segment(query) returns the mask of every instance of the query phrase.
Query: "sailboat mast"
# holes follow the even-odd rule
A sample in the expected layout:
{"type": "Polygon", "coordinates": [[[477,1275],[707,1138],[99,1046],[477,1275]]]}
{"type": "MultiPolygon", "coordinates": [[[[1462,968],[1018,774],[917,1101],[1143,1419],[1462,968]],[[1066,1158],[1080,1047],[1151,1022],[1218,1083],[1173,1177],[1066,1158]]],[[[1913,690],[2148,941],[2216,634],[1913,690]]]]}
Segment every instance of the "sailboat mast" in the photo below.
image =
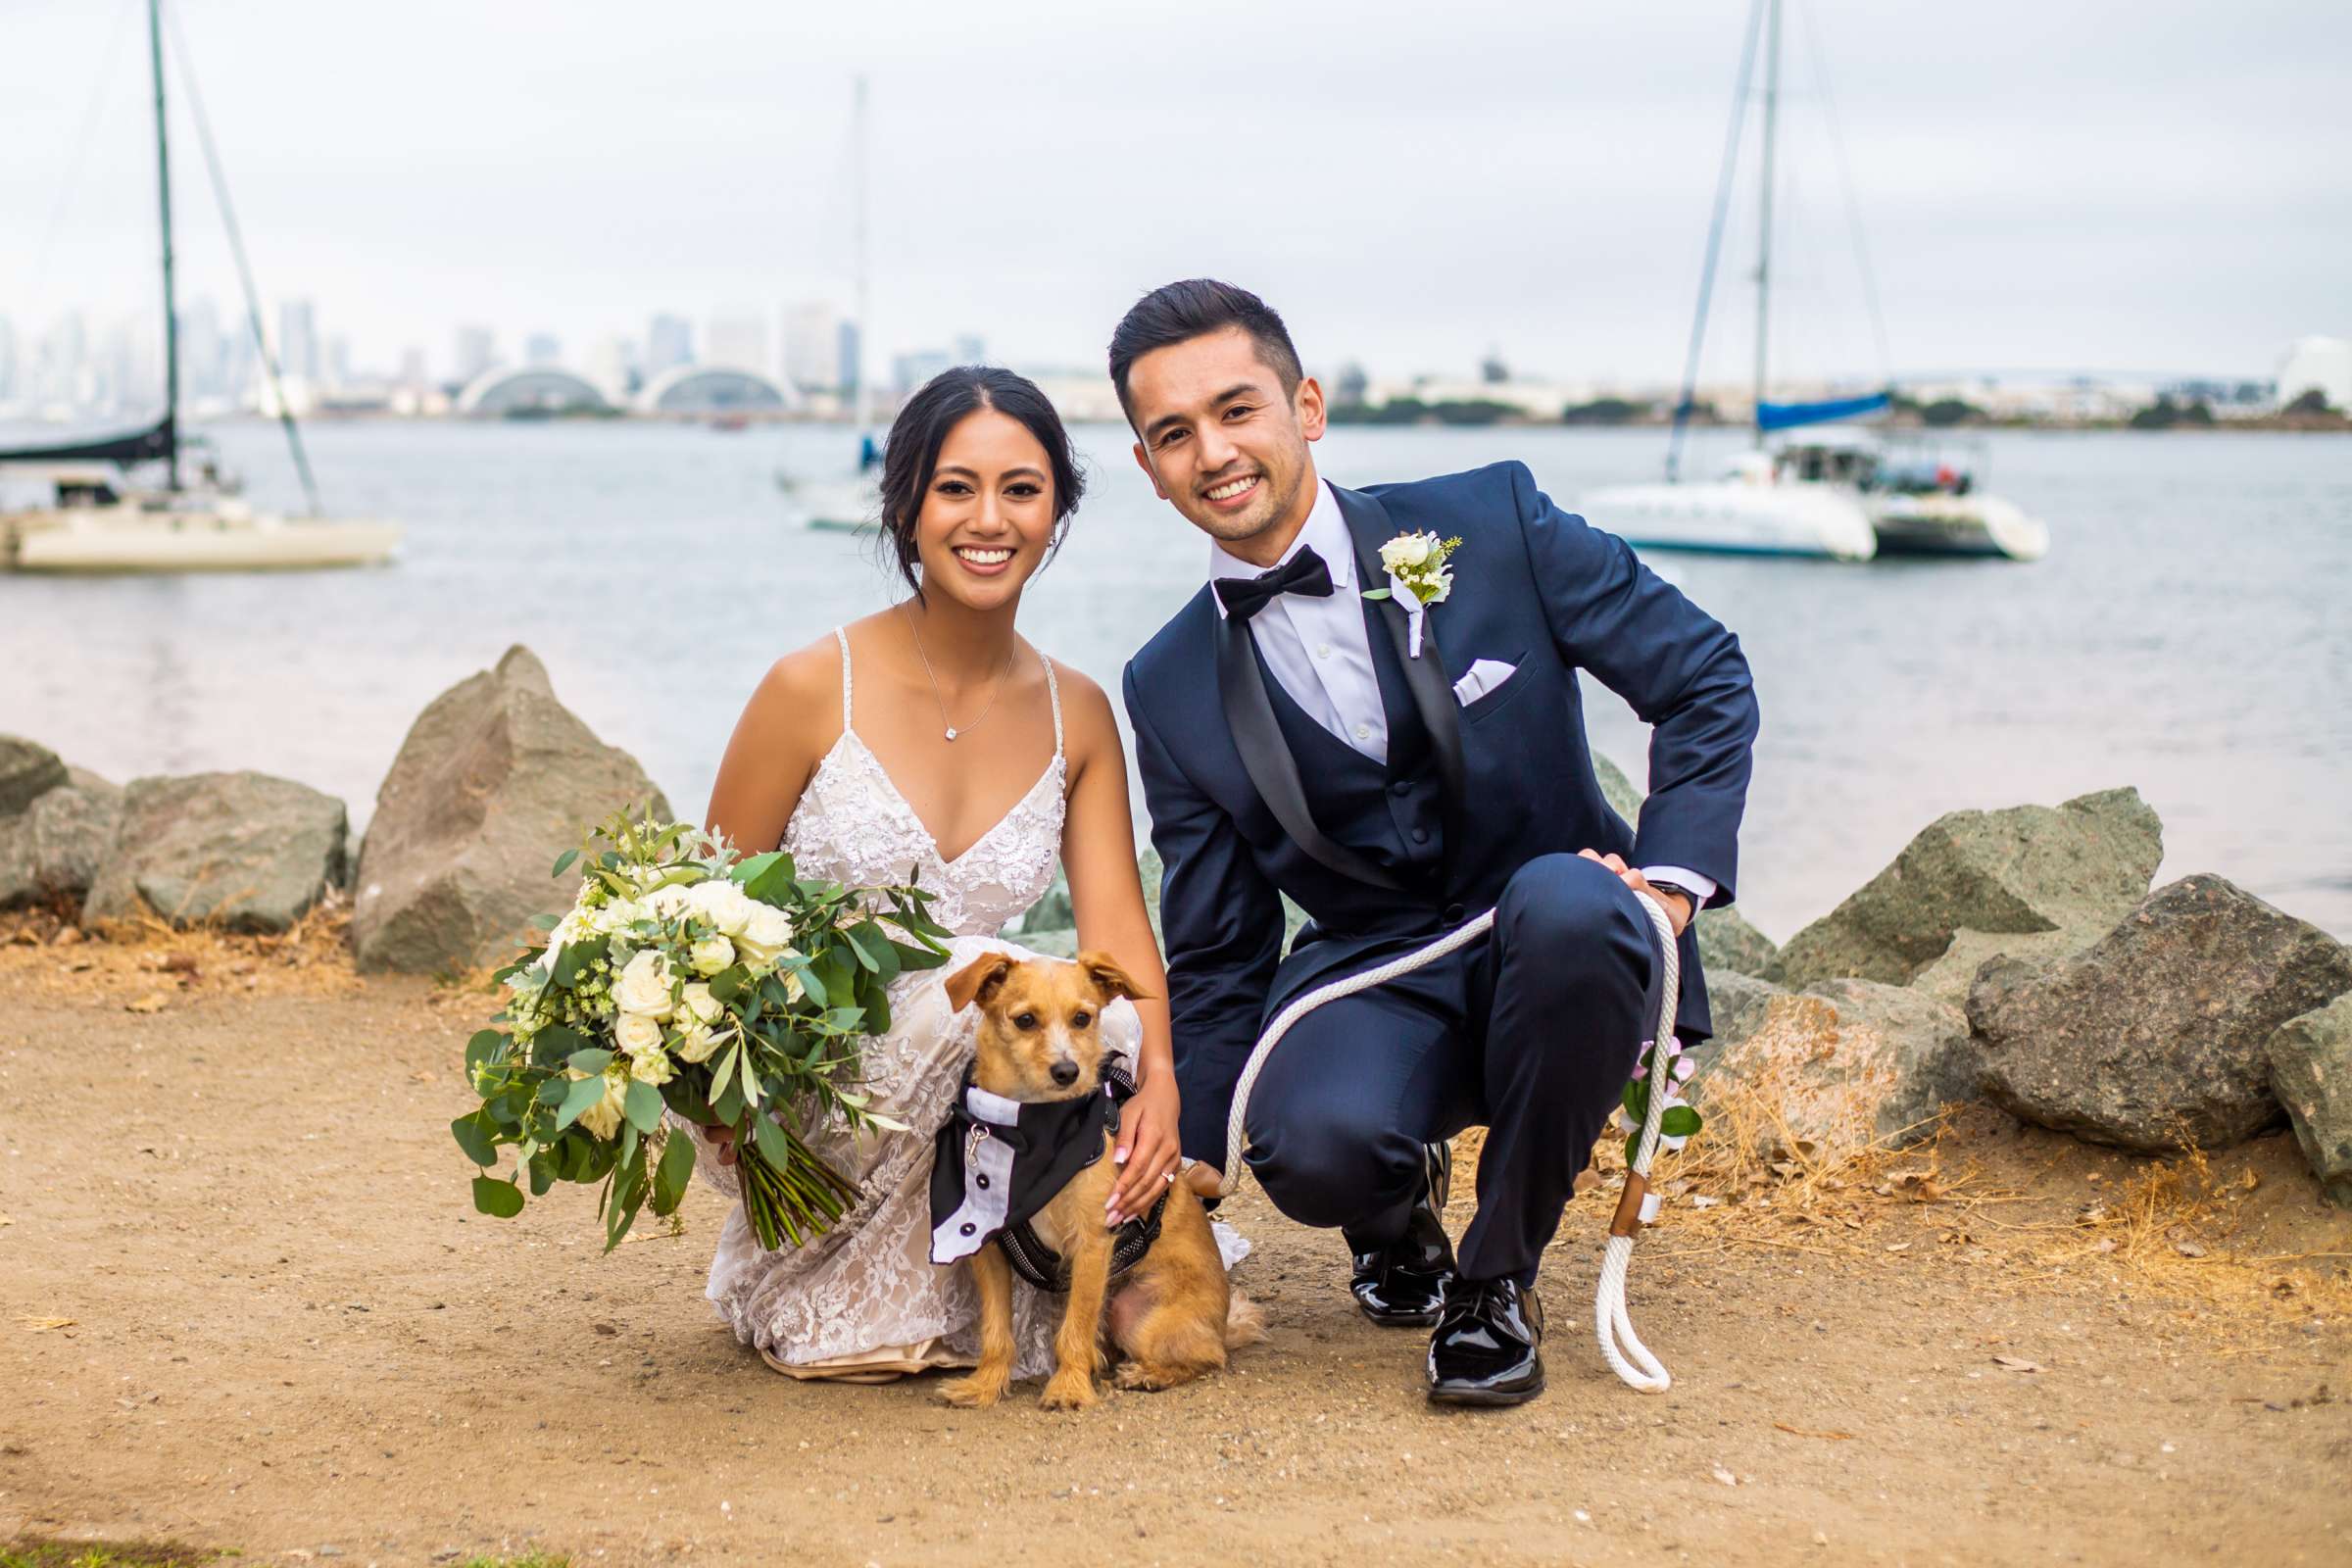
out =
{"type": "Polygon", "coordinates": [[[854,225],[856,265],[858,365],[850,368],[858,379],[854,417],[861,429],[870,422],[872,403],[869,379],[865,368],[871,360],[872,329],[868,216],[868,139],[867,79],[862,73],[855,80],[853,134],[854,225]]]}
{"type": "Polygon", "coordinates": [[[169,489],[179,490],[177,424],[179,386],[177,328],[175,307],[171,188],[160,10],[161,0],[148,0],[157,154],[158,187],[161,222],[166,411],[163,426],[169,466],[169,489]]]}
{"type": "Polygon", "coordinates": [[[1768,39],[1762,123],[1757,287],[1757,309],[1753,394],[1756,448],[1763,447],[1762,408],[1765,401],[1768,367],[1769,303],[1776,154],[1777,107],[1781,58],[1781,0],[1769,0],[1768,39]]]}

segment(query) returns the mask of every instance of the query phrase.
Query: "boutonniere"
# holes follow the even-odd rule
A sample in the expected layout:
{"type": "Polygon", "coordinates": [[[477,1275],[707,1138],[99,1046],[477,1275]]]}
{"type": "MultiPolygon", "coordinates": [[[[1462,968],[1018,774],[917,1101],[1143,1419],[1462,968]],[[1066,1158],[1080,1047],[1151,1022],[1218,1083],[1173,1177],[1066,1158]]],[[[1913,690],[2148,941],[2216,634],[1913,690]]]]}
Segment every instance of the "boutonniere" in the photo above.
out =
{"type": "Polygon", "coordinates": [[[1380,547],[1380,557],[1388,577],[1389,587],[1365,592],[1364,599],[1376,601],[1394,598],[1404,607],[1408,619],[1409,657],[1421,658],[1424,622],[1427,607],[1444,602],[1449,595],[1453,578],[1446,562],[1463,541],[1457,537],[1441,540],[1434,531],[1401,533],[1380,547]]]}

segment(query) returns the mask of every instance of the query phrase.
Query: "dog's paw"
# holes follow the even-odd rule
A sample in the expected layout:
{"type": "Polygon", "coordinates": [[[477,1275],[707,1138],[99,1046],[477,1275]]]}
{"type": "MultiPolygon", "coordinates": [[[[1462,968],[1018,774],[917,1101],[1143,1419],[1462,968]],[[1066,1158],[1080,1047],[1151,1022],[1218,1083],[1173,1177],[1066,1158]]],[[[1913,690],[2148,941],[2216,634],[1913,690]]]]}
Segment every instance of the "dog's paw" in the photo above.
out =
{"type": "Polygon", "coordinates": [[[1004,1380],[975,1374],[947,1383],[939,1393],[945,1403],[965,1408],[987,1408],[998,1402],[1005,1389],[1004,1380]]]}
{"type": "Polygon", "coordinates": [[[1045,1387],[1040,1401],[1042,1408],[1053,1410],[1072,1410],[1090,1408],[1101,1400],[1092,1379],[1082,1373],[1061,1372],[1055,1374],[1045,1387]]]}
{"type": "Polygon", "coordinates": [[[1196,1367],[1152,1365],[1137,1361],[1125,1361],[1117,1369],[1113,1380],[1124,1391],[1162,1392],[1192,1381],[1200,1376],[1201,1369],[1196,1367]]]}

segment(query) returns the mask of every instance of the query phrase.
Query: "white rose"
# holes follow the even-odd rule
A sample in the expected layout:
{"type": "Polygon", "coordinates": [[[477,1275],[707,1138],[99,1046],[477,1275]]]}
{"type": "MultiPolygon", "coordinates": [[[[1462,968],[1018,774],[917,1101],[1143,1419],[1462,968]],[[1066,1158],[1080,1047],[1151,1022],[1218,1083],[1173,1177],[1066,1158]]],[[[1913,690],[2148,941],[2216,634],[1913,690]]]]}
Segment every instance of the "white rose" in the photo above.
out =
{"type": "Polygon", "coordinates": [[[654,1017],[638,1012],[622,1012],[613,1024],[612,1035],[615,1045],[632,1057],[648,1053],[659,1053],[662,1040],[662,1023],[654,1017]]]}
{"type": "Polygon", "coordinates": [[[696,1018],[674,1033],[673,1052],[678,1058],[690,1063],[700,1063],[708,1059],[721,1044],[721,1037],[707,1024],[696,1018]]]}
{"type": "Polygon", "coordinates": [[[757,962],[769,962],[789,947],[794,933],[790,919],[783,911],[771,906],[754,902],[750,916],[737,936],[738,945],[757,962]]]}
{"type": "Polygon", "coordinates": [[[624,1012],[645,1014],[654,1019],[666,1019],[672,1011],[671,977],[666,957],[650,950],[635,954],[620,972],[613,987],[613,1001],[624,1012]]]}
{"type": "Polygon", "coordinates": [[[689,982],[683,987],[679,1012],[681,1021],[691,1020],[710,1024],[716,1023],[724,1014],[724,1006],[712,994],[709,985],[701,982],[689,982]]]}
{"type": "Polygon", "coordinates": [[[617,1065],[607,1069],[603,1075],[606,1093],[602,1099],[582,1112],[577,1118],[578,1124],[587,1128],[592,1135],[602,1140],[610,1140],[615,1135],[624,1113],[629,1075],[617,1065]]]}
{"type": "Polygon", "coordinates": [[[631,1057],[629,1065],[629,1077],[656,1087],[668,1082],[675,1076],[675,1067],[657,1044],[656,1049],[631,1057]]]}
{"type": "Polygon", "coordinates": [[[1432,550],[1431,535],[1416,532],[1399,535],[1381,546],[1380,556],[1384,565],[1391,573],[1399,573],[1426,562],[1432,550]]]}
{"type": "Polygon", "coordinates": [[[690,954],[691,966],[697,974],[707,977],[716,975],[735,961],[735,949],[724,935],[713,935],[693,943],[690,954]]]}
{"type": "Polygon", "coordinates": [[[728,878],[714,878],[694,886],[690,891],[690,907],[726,936],[733,937],[740,934],[757,906],[728,878]]]}
{"type": "Polygon", "coordinates": [[[649,916],[649,911],[643,904],[632,900],[616,899],[608,903],[593,913],[594,928],[600,932],[609,933],[620,931],[649,916]]]}
{"type": "Polygon", "coordinates": [[[686,885],[672,883],[658,887],[648,894],[643,901],[647,908],[664,919],[676,918],[692,908],[692,888],[686,885]]]}

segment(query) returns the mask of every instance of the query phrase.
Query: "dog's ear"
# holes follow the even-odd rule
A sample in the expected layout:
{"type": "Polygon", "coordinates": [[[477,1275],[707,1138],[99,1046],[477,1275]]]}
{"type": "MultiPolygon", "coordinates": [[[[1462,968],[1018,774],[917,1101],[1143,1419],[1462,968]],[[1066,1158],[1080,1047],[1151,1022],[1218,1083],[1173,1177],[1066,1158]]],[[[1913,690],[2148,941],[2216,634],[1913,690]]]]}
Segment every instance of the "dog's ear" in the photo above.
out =
{"type": "Polygon", "coordinates": [[[1016,965],[1017,960],[1003,953],[992,953],[983,956],[948,979],[946,983],[946,992],[953,1010],[959,1011],[977,1000],[984,1003],[991,999],[1002,986],[1004,979],[1016,965]]]}
{"type": "Polygon", "coordinates": [[[1144,999],[1147,995],[1113,958],[1099,950],[1078,954],[1075,961],[1088,975],[1105,999],[1124,998],[1135,1000],[1144,999]]]}

